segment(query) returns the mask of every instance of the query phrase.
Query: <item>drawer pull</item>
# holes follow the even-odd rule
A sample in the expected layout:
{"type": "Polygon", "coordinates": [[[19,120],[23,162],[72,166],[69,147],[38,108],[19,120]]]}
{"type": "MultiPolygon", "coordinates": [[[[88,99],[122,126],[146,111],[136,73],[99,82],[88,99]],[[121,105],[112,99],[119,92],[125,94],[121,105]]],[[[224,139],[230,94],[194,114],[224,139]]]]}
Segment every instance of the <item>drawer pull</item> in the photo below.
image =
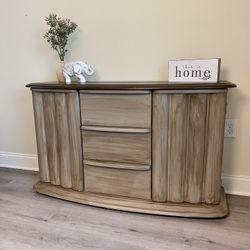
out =
{"type": "Polygon", "coordinates": [[[112,132],[123,133],[150,133],[151,131],[151,129],[147,128],[130,128],[112,127],[94,126],[81,126],[81,127],[83,130],[92,131],[112,132]]]}
{"type": "Polygon", "coordinates": [[[150,165],[128,164],[124,163],[106,162],[101,162],[89,160],[83,160],[84,164],[97,167],[109,168],[120,169],[133,170],[142,171],[146,171],[151,169],[151,167],[150,165]]]}

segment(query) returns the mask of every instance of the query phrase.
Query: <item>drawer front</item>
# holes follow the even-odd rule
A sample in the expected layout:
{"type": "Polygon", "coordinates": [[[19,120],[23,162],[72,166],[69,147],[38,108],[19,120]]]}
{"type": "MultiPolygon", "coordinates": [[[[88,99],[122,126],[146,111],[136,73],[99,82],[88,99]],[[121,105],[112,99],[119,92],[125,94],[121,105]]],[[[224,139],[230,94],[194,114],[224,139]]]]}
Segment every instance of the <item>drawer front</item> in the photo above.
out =
{"type": "Polygon", "coordinates": [[[125,163],[131,163],[151,165],[151,132],[143,133],[129,133],[94,131],[82,130],[83,142],[83,151],[84,159],[89,159],[103,161],[107,161],[125,163]]]}
{"type": "Polygon", "coordinates": [[[102,91],[103,92],[93,91],[81,91],[80,97],[81,103],[81,114],[82,124],[86,125],[109,126],[118,127],[151,128],[151,92],[147,91],[135,91],[131,92],[117,91],[108,92],[102,91]]]}
{"type": "Polygon", "coordinates": [[[84,167],[85,183],[85,191],[90,192],[130,197],[146,199],[151,199],[151,171],[149,170],[143,171],[120,169],[106,168],[87,165],[85,163],[84,167]]]}

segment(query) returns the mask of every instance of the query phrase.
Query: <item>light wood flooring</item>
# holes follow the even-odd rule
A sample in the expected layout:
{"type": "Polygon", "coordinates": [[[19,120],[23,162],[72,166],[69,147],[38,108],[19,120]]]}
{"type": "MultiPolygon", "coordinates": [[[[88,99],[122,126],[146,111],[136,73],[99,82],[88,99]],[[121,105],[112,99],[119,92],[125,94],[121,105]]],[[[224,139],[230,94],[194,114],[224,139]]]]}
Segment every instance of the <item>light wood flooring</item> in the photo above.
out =
{"type": "Polygon", "coordinates": [[[110,249],[114,250],[125,249],[131,250],[144,249],[142,250],[179,249],[250,249],[250,197],[232,196],[228,196],[229,204],[231,212],[227,218],[221,219],[192,219],[149,215],[117,211],[83,205],[73,203],[48,197],[33,192],[32,187],[37,180],[37,175],[34,173],[0,168],[0,250],[30,250],[42,249],[46,250],[97,249],[110,249]]]}

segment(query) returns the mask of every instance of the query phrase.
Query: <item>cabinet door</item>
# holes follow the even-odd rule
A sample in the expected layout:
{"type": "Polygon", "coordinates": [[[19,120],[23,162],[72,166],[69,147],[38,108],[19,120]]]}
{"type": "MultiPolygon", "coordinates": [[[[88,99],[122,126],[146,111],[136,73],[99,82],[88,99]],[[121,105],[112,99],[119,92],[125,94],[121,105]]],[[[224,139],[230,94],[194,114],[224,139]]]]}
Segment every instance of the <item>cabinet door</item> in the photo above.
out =
{"type": "Polygon", "coordinates": [[[33,95],[34,112],[35,120],[38,154],[40,178],[42,182],[49,182],[55,185],[60,185],[65,188],[71,188],[78,191],[83,190],[83,175],[82,154],[81,143],[80,120],[79,95],[77,91],[34,90],[33,95]]]}
{"type": "Polygon", "coordinates": [[[156,91],[153,98],[153,118],[152,141],[152,200],[157,201],[188,202],[193,203],[202,203],[200,202],[215,204],[220,202],[221,186],[221,174],[225,118],[226,104],[226,90],[200,90],[194,91],[177,90],[173,91],[156,91]]]}

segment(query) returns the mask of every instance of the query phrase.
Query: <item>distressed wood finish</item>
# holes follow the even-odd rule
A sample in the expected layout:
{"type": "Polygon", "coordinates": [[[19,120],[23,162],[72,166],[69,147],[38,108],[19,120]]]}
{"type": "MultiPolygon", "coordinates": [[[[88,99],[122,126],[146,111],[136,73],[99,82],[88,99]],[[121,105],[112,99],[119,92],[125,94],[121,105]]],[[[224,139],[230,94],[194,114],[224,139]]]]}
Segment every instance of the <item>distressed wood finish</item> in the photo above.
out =
{"type": "Polygon", "coordinates": [[[187,164],[186,175],[186,196],[185,201],[192,203],[202,203],[202,189],[204,166],[205,138],[206,119],[207,101],[209,96],[202,94],[198,94],[190,96],[189,111],[188,131],[187,138],[187,145],[188,143],[187,152],[187,156],[186,160],[187,164]]]}
{"type": "Polygon", "coordinates": [[[37,150],[38,154],[39,170],[39,174],[41,181],[46,182],[50,182],[50,176],[48,162],[47,156],[48,158],[47,150],[46,133],[44,115],[43,117],[44,112],[43,107],[43,96],[41,93],[37,92],[32,92],[33,102],[34,115],[35,125],[36,134],[37,150]]]}
{"type": "Polygon", "coordinates": [[[80,96],[81,100],[81,110],[82,124],[86,125],[109,126],[116,127],[145,128],[151,128],[151,96],[150,92],[146,91],[133,91],[129,93],[126,90],[125,92],[121,91],[116,92],[112,91],[111,93],[107,91],[99,92],[92,91],[87,93],[81,92],[80,96]]]}
{"type": "Polygon", "coordinates": [[[71,178],[70,157],[69,146],[68,120],[67,113],[66,94],[56,93],[55,96],[55,106],[56,108],[55,113],[57,129],[58,151],[59,158],[60,164],[60,170],[61,186],[66,188],[70,188],[72,187],[71,178]]]}
{"type": "Polygon", "coordinates": [[[180,203],[164,202],[158,203],[148,200],[128,198],[116,196],[97,194],[86,192],[77,192],[69,189],[65,189],[45,183],[39,182],[34,186],[35,191],[44,194],[61,199],[72,201],[83,204],[126,211],[160,215],[177,216],[185,217],[202,218],[217,218],[226,216],[228,212],[228,208],[226,198],[223,189],[221,191],[221,200],[219,204],[213,205],[206,204],[202,203],[200,204],[180,203]]]}
{"type": "Polygon", "coordinates": [[[155,94],[153,97],[153,115],[152,134],[153,132],[152,141],[152,200],[161,202],[167,200],[168,194],[168,187],[167,189],[168,181],[168,139],[170,135],[168,135],[169,121],[169,117],[168,113],[169,107],[169,100],[168,96],[155,94]]]}
{"type": "Polygon", "coordinates": [[[89,159],[103,161],[109,161],[125,163],[131,163],[144,164],[151,165],[151,133],[125,133],[107,132],[87,131],[83,130],[82,134],[83,138],[83,154],[85,159],[89,159]]]}
{"type": "Polygon", "coordinates": [[[226,91],[219,90],[217,94],[214,89],[213,91],[184,93],[181,91],[169,92],[171,93],[158,91],[154,94],[153,101],[154,114],[153,121],[153,150],[152,154],[153,158],[152,175],[152,199],[155,201],[163,201],[180,202],[216,204],[220,202],[221,172],[223,145],[226,98],[226,91]]]}
{"type": "Polygon", "coordinates": [[[47,149],[47,156],[50,174],[50,182],[55,185],[59,185],[60,183],[60,175],[59,162],[57,150],[58,145],[57,144],[56,126],[55,115],[55,105],[54,94],[50,93],[44,93],[43,96],[44,121],[45,121],[47,149]]]}
{"type": "Polygon", "coordinates": [[[67,91],[61,92],[40,91],[38,92],[34,91],[33,96],[35,116],[36,128],[38,134],[37,137],[39,164],[41,175],[41,180],[56,185],[60,185],[66,188],[72,188],[79,191],[83,190],[83,180],[81,143],[80,122],[80,114],[78,93],[70,91],[69,94],[67,91]]]}
{"type": "Polygon", "coordinates": [[[188,112],[189,96],[182,94],[177,94],[170,96],[170,101],[169,124],[169,139],[168,164],[168,201],[177,202],[181,202],[185,201],[185,190],[186,156],[187,148],[186,141],[188,122],[188,112]]]}
{"type": "Polygon", "coordinates": [[[151,171],[147,170],[137,171],[129,169],[121,169],[109,168],[92,166],[84,164],[85,178],[85,190],[88,192],[98,193],[121,196],[138,198],[145,199],[151,199],[151,171]]]}
{"type": "Polygon", "coordinates": [[[134,164],[123,163],[111,162],[96,161],[90,160],[84,160],[84,164],[92,166],[102,167],[109,168],[123,169],[136,170],[150,170],[151,168],[151,166],[150,165],[134,164]]]}
{"type": "Polygon", "coordinates": [[[88,131],[95,131],[110,132],[131,133],[150,133],[151,131],[151,129],[145,128],[129,128],[113,127],[89,126],[81,126],[82,129],[88,131]]]}
{"type": "Polygon", "coordinates": [[[220,202],[220,192],[218,192],[221,186],[221,171],[223,151],[224,125],[225,127],[226,102],[226,93],[222,93],[218,94],[214,94],[210,95],[209,102],[209,107],[207,121],[206,153],[205,167],[203,185],[203,202],[211,204],[215,204],[220,202]]]}
{"type": "Polygon", "coordinates": [[[82,145],[81,141],[80,122],[80,114],[79,99],[79,95],[75,93],[67,93],[66,98],[67,98],[68,126],[70,132],[69,135],[69,143],[70,157],[71,179],[72,185],[72,189],[80,191],[84,190],[83,189],[83,180],[82,153],[82,149],[81,151],[82,145]]]}
{"type": "Polygon", "coordinates": [[[57,86],[49,84],[43,88],[39,85],[31,85],[33,96],[40,174],[41,182],[35,185],[35,190],[48,195],[85,204],[136,212],[191,217],[223,217],[229,212],[223,191],[221,193],[221,173],[227,88],[236,86],[230,83],[225,82],[216,85],[212,84],[196,84],[192,85],[172,84],[138,84],[131,86],[123,84],[85,85],[69,85],[57,86]]]}

